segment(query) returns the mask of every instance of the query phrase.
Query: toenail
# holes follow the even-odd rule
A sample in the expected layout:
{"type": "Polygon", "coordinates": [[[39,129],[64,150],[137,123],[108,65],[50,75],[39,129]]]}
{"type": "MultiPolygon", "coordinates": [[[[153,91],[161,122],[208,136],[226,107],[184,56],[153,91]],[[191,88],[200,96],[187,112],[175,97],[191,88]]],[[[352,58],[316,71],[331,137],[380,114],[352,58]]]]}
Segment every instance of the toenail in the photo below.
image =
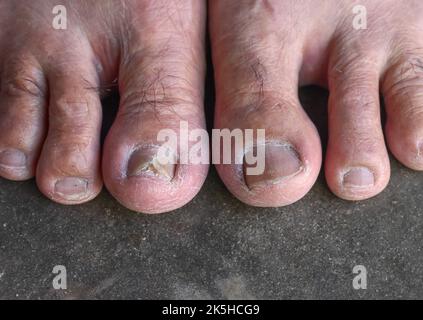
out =
{"type": "Polygon", "coordinates": [[[67,177],[57,181],[55,185],[55,193],[65,199],[70,200],[79,200],[85,198],[88,188],[88,180],[76,177],[67,177]]]}
{"type": "Polygon", "coordinates": [[[299,157],[298,153],[290,144],[272,143],[266,143],[264,151],[265,151],[264,170],[262,174],[254,175],[248,174],[246,169],[250,166],[246,164],[245,159],[248,155],[248,153],[252,153],[257,154],[257,147],[255,147],[251,150],[247,152],[244,158],[244,175],[246,183],[250,189],[268,184],[276,184],[299,173],[303,168],[303,164],[299,157]]]}
{"type": "Polygon", "coordinates": [[[357,167],[351,169],[347,172],[344,174],[342,183],[344,187],[352,187],[352,188],[356,187],[360,188],[373,186],[375,181],[374,176],[374,174],[368,168],[364,167],[357,167]]]}
{"type": "Polygon", "coordinates": [[[418,158],[423,157],[423,140],[418,146],[418,151],[417,156],[418,158]]]}
{"type": "Polygon", "coordinates": [[[26,155],[22,152],[16,149],[5,149],[7,150],[3,150],[0,154],[0,166],[5,168],[16,169],[22,169],[26,168],[26,161],[27,163],[26,155]]]}
{"type": "Polygon", "coordinates": [[[169,181],[173,179],[175,172],[175,167],[176,159],[173,152],[167,148],[168,161],[160,161],[159,156],[159,150],[164,150],[157,146],[143,146],[135,151],[131,156],[128,164],[127,175],[131,177],[132,176],[152,176],[161,178],[169,181]]]}

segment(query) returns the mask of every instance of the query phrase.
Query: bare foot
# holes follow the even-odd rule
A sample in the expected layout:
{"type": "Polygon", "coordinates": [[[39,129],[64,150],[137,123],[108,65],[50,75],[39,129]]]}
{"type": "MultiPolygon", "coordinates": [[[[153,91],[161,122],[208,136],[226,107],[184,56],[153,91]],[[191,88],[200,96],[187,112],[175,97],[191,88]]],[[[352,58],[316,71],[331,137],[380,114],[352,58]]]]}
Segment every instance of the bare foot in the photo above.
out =
{"type": "Polygon", "coordinates": [[[217,0],[209,2],[210,26],[217,95],[215,122],[216,128],[266,128],[267,146],[266,170],[262,176],[244,176],[241,166],[220,164],[217,168],[222,179],[235,196],[249,204],[259,206],[281,206],[294,202],[304,196],[315,182],[321,166],[321,146],[315,127],[304,112],[298,100],[298,86],[309,84],[326,85],[330,90],[329,113],[329,139],[325,165],[327,182],[332,191],[341,198],[352,200],[366,199],[380,193],[389,182],[390,166],[381,123],[379,91],[383,93],[388,117],[385,132],[387,143],[392,153],[405,165],[416,170],[423,170],[423,2],[419,0],[402,1],[388,0],[341,1],[333,0],[316,1],[312,0],[298,1],[280,0],[246,1],[217,0]],[[367,11],[367,29],[356,29],[354,20],[359,12],[355,6],[361,4],[367,11]]]}
{"type": "Polygon", "coordinates": [[[205,70],[204,45],[206,4],[202,1],[190,0],[64,1],[60,2],[67,8],[67,30],[56,30],[52,25],[55,0],[19,1],[10,0],[0,2],[0,61],[1,65],[0,130],[0,175],[11,180],[24,180],[35,176],[40,190],[52,200],[66,204],[83,203],[95,197],[101,191],[103,179],[110,192],[125,206],[134,210],[149,213],[165,212],[180,207],[192,199],[199,190],[207,174],[207,165],[176,165],[158,169],[150,165],[155,157],[158,131],[162,128],[179,128],[179,122],[182,118],[193,128],[204,128],[203,99],[203,87],[205,70]],[[109,86],[117,78],[121,100],[118,114],[105,142],[101,168],[100,142],[101,108],[99,88],[109,86]]]}

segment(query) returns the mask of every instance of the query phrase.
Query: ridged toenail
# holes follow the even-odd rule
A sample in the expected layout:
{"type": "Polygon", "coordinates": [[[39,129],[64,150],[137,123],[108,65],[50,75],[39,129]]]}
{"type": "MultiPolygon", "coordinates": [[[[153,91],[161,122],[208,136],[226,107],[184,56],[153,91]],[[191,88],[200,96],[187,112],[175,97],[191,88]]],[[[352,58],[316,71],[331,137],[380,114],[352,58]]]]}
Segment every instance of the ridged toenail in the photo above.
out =
{"type": "Polygon", "coordinates": [[[169,181],[173,179],[175,172],[176,158],[171,150],[167,149],[160,149],[160,146],[145,146],[147,147],[142,147],[137,150],[132,154],[128,163],[127,175],[131,177],[132,176],[138,176],[147,175],[158,177],[169,181]],[[168,155],[162,159],[159,158],[159,150],[168,155]]]}
{"type": "Polygon", "coordinates": [[[269,143],[265,145],[264,173],[256,175],[248,174],[247,169],[248,167],[252,167],[252,165],[247,164],[245,160],[249,154],[253,152],[257,155],[257,147],[255,147],[251,150],[247,152],[244,158],[244,175],[246,183],[250,189],[267,184],[276,184],[283,180],[291,177],[299,173],[303,168],[303,164],[297,152],[290,144],[269,143]]]}
{"type": "Polygon", "coordinates": [[[16,149],[7,149],[0,152],[0,166],[7,168],[14,169],[22,169],[26,168],[27,163],[26,155],[22,152],[16,149]]]}
{"type": "Polygon", "coordinates": [[[86,197],[86,195],[88,188],[88,180],[76,177],[67,177],[57,181],[55,185],[55,193],[60,196],[68,200],[78,200],[86,197]]]}
{"type": "Polygon", "coordinates": [[[360,188],[373,186],[375,181],[374,176],[374,175],[368,168],[364,167],[357,167],[351,169],[347,172],[344,174],[342,182],[344,187],[352,187],[352,188],[356,187],[360,188]]]}

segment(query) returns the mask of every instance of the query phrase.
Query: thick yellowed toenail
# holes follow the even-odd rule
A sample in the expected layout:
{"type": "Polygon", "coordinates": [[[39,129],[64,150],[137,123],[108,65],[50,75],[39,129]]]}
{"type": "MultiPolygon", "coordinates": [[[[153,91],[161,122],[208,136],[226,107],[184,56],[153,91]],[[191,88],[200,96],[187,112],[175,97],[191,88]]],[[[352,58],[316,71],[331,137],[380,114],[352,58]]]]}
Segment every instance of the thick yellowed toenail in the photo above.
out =
{"type": "MultiPolygon", "coordinates": [[[[265,157],[264,162],[265,164],[263,174],[255,175],[248,174],[246,169],[250,166],[244,161],[244,174],[246,183],[250,189],[271,184],[276,184],[284,180],[294,176],[303,170],[303,164],[294,148],[290,144],[271,143],[265,144],[265,157]]],[[[250,152],[251,153],[257,154],[257,147],[254,147],[253,150],[247,151],[246,158],[250,152]]]]}
{"type": "Polygon", "coordinates": [[[365,167],[354,167],[356,168],[351,168],[349,171],[344,174],[342,183],[344,187],[351,188],[364,188],[373,186],[375,182],[374,174],[367,168],[365,167]]]}
{"type": "Polygon", "coordinates": [[[128,163],[128,170],[127,172],[128,176],[139,176],[146,175],[155,176],[169,181],[173,179],[175,172],[175,158],[172,153],[169,157],[173,160],[167,162],[165,161],[160,161],[158,153],[160,148],[159,146],[149,146],[145,147],[142,147],[134,152],[131,157],[128,163]]]}

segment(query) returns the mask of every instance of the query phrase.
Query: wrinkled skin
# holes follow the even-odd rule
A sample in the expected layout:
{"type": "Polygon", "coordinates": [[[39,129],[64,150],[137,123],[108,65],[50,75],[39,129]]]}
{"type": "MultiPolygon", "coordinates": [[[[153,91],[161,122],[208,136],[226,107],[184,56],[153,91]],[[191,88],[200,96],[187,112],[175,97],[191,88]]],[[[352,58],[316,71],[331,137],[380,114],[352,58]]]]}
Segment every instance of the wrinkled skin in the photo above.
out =
{"type": "Polygon", "coordinates": [[[208,165],[179,164],[171,168],[158,168],[150,159],[156,151],[158,130],[166,128],[178,130],[180,120],[188,121],[190,129],[205,127],[203,104],[206,14],[208,9],[217,98],[215,117],[215,128],[266,129],[267,153],[265,173],[257,177],[246,176],[242,165],[217,165],[218,172],[230,191],[242,201],[255,206],[280,206],[292,203],[303,197],[314,184],[322,164],[320,140],[315,128],[298,102],[298,85],[314,84],[327,86],[330,91],[329,112],[329,138],[325,164],[326,177],[330,189],[341,198],[353,200],[367,199],[381,192],[389,182],[390,170],[387,148],[403,164],[415,170],[423,170],[423,4],[421,0],[304,1],[272,0],[252,1],[212,0],[207,4],[204,0],[61,1],[67,7],[68,30],[56,30],[52,27],[54,0],[26,1],[1,0],[0,5],[0,68],[1,75],[0,124],[0,175],[11,180],[24,180],[35,176],[40,190],[52,200],[66,204],[77,204],[91,200],[100,192],[103,182],[116,199],[132,210],[148,213],[159,213],[176,209],[191,200],[200,189],[207,174],[208,165]],[[103,146],[100,146],[101,111],[100,94],[116,80],[121,98],[119,112],[103,146]],[[367,7],[368,26],[366,30],[353,29],[353,7],[358,4],[367,7]],[[387,122],[383,131],[380,116],[379,90],[386,102],[387,122]]]}

